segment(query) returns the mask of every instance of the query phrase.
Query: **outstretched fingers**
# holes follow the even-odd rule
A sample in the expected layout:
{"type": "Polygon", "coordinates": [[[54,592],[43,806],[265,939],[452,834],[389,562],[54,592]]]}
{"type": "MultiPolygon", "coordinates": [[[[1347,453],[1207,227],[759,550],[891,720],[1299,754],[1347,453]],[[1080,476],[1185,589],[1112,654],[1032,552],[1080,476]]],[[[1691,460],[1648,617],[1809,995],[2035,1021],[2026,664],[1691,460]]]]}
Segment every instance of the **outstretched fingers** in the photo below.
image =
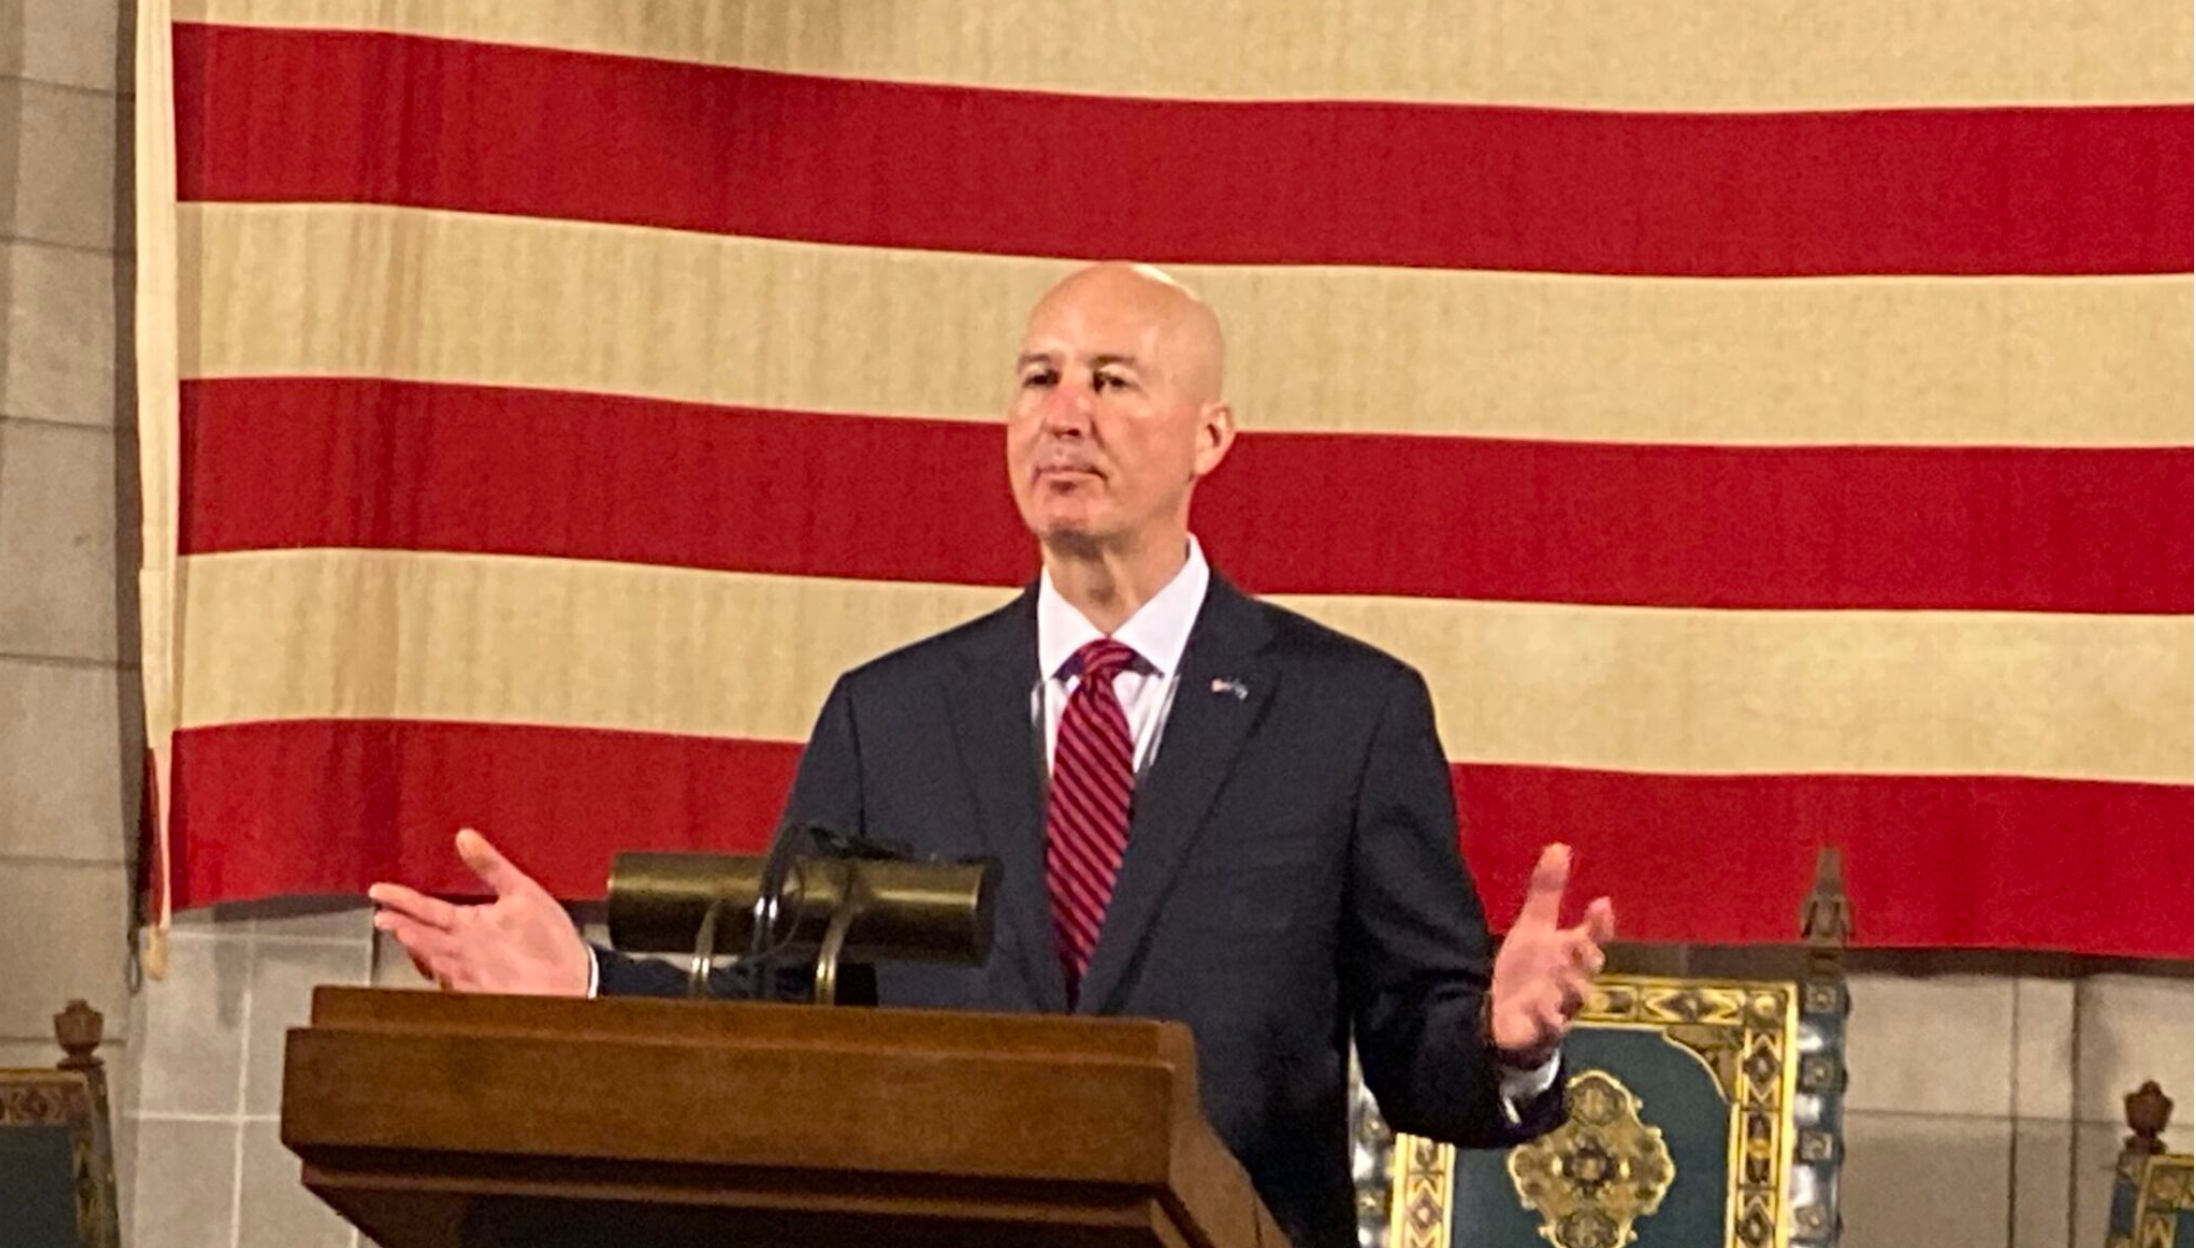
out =
{"type": "Polygon", "coordinates": [[[1581,928],[1566,933],[1563,943],[1564,960],[1573,968],[1589,977],[1599,973],[1605,964],[1605,955],[1596,942],[1581,928]]]}
{"type": "Polygon", "coordinates": [[[1587,935],[1598,945],[1605,945],[1614,940],[1617,930],[1612,900],[1605,896],[1594,900],[1587,908],[1582,925],[1587,935]]]}
{"type": "Polygon", "coordinates": [[[376,883],[369,888],[367,897],[381,907],[383,913],[401,916],[415,923],[445,931],[453,929],[459,922],[460,907],[403,885],[391,883],[376,883]]]}
{"type": "Polygon", "coordinates": [[[490,888],[499,899],[536,888],[535,882],[515,866],[478,831],[467,827],[457,834],[455,845],[460,858],[474,875],[490,888]]]}
{"type": "Polygon", "coordinates": [[[1569,847],[1560,843],[1552,843],[1544,848],[1532,872],[1525,901],[1519,915],[1518,924],[1524,926],[1536,925],[1552,929],[1558,925],[1563,897],[1569,878],[1571,858],[1569,847]]]}
{"type": "Polygon", "coordinates": [[[375,916],[374,926],[390,933],[403,947],[415,966],[424,974],[439,981],[458,979],[469,970],[470,962],[463,943],[449,932],[387,911],[375,916]]]}

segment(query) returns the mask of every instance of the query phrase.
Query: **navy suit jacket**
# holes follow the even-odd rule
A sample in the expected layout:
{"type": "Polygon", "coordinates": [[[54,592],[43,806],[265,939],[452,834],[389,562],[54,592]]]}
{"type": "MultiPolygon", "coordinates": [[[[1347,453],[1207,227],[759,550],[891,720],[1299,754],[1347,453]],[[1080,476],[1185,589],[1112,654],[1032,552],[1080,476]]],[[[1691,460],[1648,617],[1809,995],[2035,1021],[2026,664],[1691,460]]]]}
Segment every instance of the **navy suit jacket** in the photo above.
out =
{"type": "MultiPolygon", "coordinates": [[[[1137,784],[1128,849],[1075,1012],[1182,1020],[1195,1034],[1204,1111],[1299,1248],[1355,1245],[1346,1115],[1347,1049],[1354,1034],[1367,1083],[1394,1128],[1466,1146],[1506,1145],[1553,1127],[1563,1112],[1559,1090],[1543,1096],[1513,1125],[1499,1104],[1499,1067],[1480,1037],[1479,1009],[1490,978],[1490,942],[1480,904],[1458,853],[1453,793],[1423,678],[1396,659],[1294,613],[1248,598],[1215,575],[1190,637],[1156,755],[1137,784]]],[[[1034,588],[994,613],[871,662],[841,678],[830,695],[800,765],[786,817],[905,843],[925,855],[994,856],[1003,864],[994,950],[981,968],[884,965],[874,971],[881,1005],[1063,1013],[1070,1008],[1053,940],[1044,864],[1044,751],[1031,711],[1037,668],[1034,588]]],[[[684,990],[676,968],[603,954],[603,992],[668,993],[684,990]]]]}

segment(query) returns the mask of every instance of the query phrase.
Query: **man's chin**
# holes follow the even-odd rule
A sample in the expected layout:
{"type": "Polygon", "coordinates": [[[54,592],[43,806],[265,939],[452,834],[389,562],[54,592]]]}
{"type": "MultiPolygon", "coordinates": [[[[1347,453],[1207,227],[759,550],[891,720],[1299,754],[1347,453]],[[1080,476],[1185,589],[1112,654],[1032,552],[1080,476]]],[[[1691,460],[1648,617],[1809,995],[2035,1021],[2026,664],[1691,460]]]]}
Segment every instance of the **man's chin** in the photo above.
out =
{"type": "Polygon", "coordinates": [[[1109,533],[1086,517],[1055,517],[1041,520],[1034,528],[1035,536],[1046,549],[1064,554],[1079,555],[1095,553],[1104,546],[1109,533]]]}

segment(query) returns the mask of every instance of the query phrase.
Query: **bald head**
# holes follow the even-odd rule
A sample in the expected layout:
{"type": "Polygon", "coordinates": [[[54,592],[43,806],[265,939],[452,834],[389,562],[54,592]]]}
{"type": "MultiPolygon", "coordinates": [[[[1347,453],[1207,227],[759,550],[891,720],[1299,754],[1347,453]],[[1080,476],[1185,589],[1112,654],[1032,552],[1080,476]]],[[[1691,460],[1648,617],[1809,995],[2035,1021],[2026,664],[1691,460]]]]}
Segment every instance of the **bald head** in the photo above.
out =
{"type": "Polygon", "coordinates": [[[1177,390],[1184,400],[1195,403],[1215,402],[1221,398],[1224,367],[1224,341],[1217,316],[1196,294],[1156,266],[1105,261],[1078,270],[1057,282],[1038,302],[1029,318],[1029,338],[1072,318],[1084,332],[1122,343],[1138,342],[1141,365],[1177,390]]]}

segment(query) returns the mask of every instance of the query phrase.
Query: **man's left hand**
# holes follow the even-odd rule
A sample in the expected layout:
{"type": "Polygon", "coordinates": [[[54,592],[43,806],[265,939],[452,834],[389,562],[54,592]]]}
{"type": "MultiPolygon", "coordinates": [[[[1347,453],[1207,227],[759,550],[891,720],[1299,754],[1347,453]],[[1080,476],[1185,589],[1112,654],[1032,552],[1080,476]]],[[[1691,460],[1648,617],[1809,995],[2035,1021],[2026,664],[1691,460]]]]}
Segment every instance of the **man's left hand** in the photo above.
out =
{"type": "Polygon", "coordinates": [[[1613,904],[1605,897],[1592,901],[1579,925],[1566,929],[1558,926],[1571,863],[1570,849],[1560,843],[1545,847],[1534,870],[1524,906],[1501,945],[1493,967],[1488,1018],[1489,1038],[1501,1060],[1521,1070],[1538,1069],[1554,1056],[1605,960],[1601,947],[1615,937],[1613,904]]]}

